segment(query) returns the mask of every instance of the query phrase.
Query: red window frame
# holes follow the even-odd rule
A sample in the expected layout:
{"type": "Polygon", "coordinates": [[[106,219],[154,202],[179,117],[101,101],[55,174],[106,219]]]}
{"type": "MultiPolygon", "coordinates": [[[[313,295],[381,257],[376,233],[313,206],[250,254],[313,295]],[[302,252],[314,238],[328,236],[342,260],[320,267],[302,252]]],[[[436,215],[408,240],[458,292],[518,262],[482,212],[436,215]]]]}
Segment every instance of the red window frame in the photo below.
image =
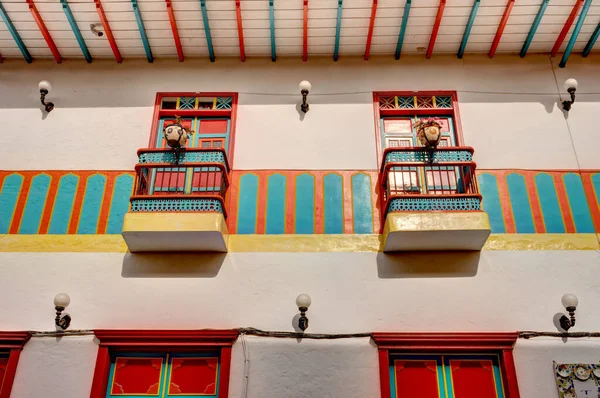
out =
{"type": "Polygon", "coordinates": [[[463,146],[464,143],[460,118],[457,93],[456,91],[379,91],[373,93],[373,102],[375,118],[376,154],[377,154],[378,164],[381,164],[383,153],[383,148],[381,136],[380,120],[382,116],[392,116],[404,117],[417,115],[419,116],[447,115],[452,117],[456,139],[456,146],[463,146]],[[431,108],[389,109],[380,109],[379,100],[380,97],[389,97],[391,96],[443,96],[452,98],[452,108],[431,108]]]}
{"type": "Polygon", "coordinates": [[[228,398],[232,345],[240,333],[236,330],[196,330],[192,331],[170,330],[95,330],[94,334],[99,341],[99,345],[90,398],[105,398],[110,371],[110,351],[124,351],[137,352],[160,351],[192,352],[199,349],[211,349],[220,350],[220,380],[218,398],[228,398]]]}
{"type": "Polygon", "coordinates": [[[27,332],[0,332],[0,351],[8,351],[9,355],[6,369],[3,380],[0,380],[0,398],[8,398],[10,397],[21,351],[26,343],[31,338],[31,334],[27,332]]]}
{"type": "Polygon", "coordinates": [[[161,117],[173,117],[178,116],[183,117],[198,117],[202,116],[209,117],[228,117],[230,121],[229,146],[226,150],[229,166],[233,166],[234,151],[236,124],[238,100],[238,94],[234,92],[158,92],[155,99],[153,118],[148,147],[151,149],[156,141],[159,123],[161,117]],[[161,109],[161,105],[163,98],[170,97],[232,97],[231,109],[214,110],[214,109],[209,110],[205,109],[189,110],[161,109]]]}
{"type": "Polygon", "coordinates": [[[513,355],[513,348],[518,336],[518,332],[498,333],[399,333],[380,332],[372,334],[372,338],[378,347],[379,359],[381,394],[381,398],[390,398],[389,352],[424,353],[449,352],[463,354],[482,352],[499,354],[502,377],[504,385],[505,398],[520,398],[513,355]]]}

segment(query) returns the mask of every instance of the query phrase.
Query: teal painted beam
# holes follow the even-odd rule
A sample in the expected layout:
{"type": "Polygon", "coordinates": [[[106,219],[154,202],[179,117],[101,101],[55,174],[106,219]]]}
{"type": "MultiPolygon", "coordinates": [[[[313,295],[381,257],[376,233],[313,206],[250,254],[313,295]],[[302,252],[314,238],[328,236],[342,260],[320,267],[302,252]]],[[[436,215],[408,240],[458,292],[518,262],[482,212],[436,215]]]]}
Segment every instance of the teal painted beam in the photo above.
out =
{"type": "Polygon", "coordinates": [[[0,14],[6,25],[8,29],[16,43],[25,59],[28,63],[32,63],[32,58],[30,54],[11,20],[6,11],[0,2],[0,14]]]}
{"type": "Polygon", "coordinates": [[[597,40],[600,35],[600,23],[596,28],[589,41],[584,49],[583,54],[582,52],[583,57],[587,57],[591,51],[597,40]]]}
{"type": "Polygon", "coordinates": [[[274,12],[274,0],[270,0],[269,2],[270,12],[270,27],[271,49],[271,57],[273,62],[277,61],[276,60],[276,52],[275,33],[274,12]]]}
{"type": "Polygon", "coordinates": [[[462,58],[464,54],[467,44],[475,19],[478,9],[480,5],[480,0],[475,0],[473,4],[469,18],[464,33],[460,47],[457,56],[458,58],[462,58]]]}
{"type": "Polygon", "coordinates": [[[92,62],[92,58],[78,26],[73,15],[67,0],[60,0],[65,14],[71,27],[80,47],[87,62],[90,63],[92,62]]]}
{"type": "Polygon", "coordinates": [[[211,35],[209,23],[208,15],[206,7],[206,0],[200,0],[204,28],[207,41],[208,49],[211,63],[215,61],[215,55],[211,35]]]}
{"type": "Polygon", "coordinates": [[[548,5],[549,0],[543,0],[541,5],[531,27],[525,42],[520,53],[520,57],[525,57],[526,54],[534,36],[538,28],[542,18],[548,5]]]}
{"type": "Polygon", "coordinates": [[[340,31],[341,32],[342,10],[342,6],[343,0],[338,0],[338,9],[337,14],[336,33],[335,39],[334,56],[334,61],[337,61],[339,57],[340,31]]]}
{"type": "Polygon", "coordinates": [[[151,64],[154,58],[153,57],[150,46],[149,41],[147,36],[137,1],[138,0],[131,0],[139,31],[140,31],[141,37],[146,54],[148,60],[151,64]]]}
{"type": "Polygon", "coordinates": [[[578,35],[579,35],[581,28],[591,5],[592,0],[586,0],[584,4],[570,39],[564,54],[559,64],[559,67],[564,68],[566,64],[574,46],[578,35]]]}
{"type": "Polygon", "coordinates": [[[401,29],[400,30],[396,50],[395,54],[395,58],[397,61],[400,57],[401,51],[406,30],[407,26],[407,23],[411,6],[411,0],[406,0],[402,21],[401,29]]]}

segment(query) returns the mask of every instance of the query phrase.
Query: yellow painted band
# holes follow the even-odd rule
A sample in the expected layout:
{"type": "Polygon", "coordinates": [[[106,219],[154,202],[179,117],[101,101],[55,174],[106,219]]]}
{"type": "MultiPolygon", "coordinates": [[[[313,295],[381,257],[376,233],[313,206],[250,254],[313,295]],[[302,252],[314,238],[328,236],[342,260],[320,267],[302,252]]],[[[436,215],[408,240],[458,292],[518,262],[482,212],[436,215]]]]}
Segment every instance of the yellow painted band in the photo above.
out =
{"type": "MultiPolygon", "coordinates": [[[[377,252],[381,251],[383,235],[229,235],[228,246],[229,252],[377,252]]],[[[109,252],[122,253],[127,252],[127,247],[121,235],[15,235],[0,235],[0,252],[109,252]]],[[[524,250],[528,251],[547,250],[600,250],[599,240],[600,236],[596,234],[491,234],[483,250],[498,250],[505,251],[524,250]]]]}

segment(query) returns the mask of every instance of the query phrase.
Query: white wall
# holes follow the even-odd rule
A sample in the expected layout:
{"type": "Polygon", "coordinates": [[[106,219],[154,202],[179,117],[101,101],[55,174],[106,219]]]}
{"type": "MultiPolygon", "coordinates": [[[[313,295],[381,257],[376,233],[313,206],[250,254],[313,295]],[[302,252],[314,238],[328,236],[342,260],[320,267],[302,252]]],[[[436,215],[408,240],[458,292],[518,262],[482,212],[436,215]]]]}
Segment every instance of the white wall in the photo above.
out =
{"type": "MultiPolygon", "coordinates": [[[[521,252],[485,251],[480,253],[456,253],[385,255],[381,253],[263,253],[144,255],[102,253],[4,253],[0,255],[0,291],[4,302],[2,330],[52,330],[54,315],[52,300],[56,292],[65,291],[71,295],[72,329],[116,328],[147,329],[155,328],[188,329],[253,327],[266,330],[294,331],[295,296],[303,291],[312,295],[313,303],[309,310],[310,333],[345,333],[383,331],[511,331],[520,330],[557,331],[554,318],[561,311],[560,296],[569,291],[579,295],[576,331],[600,331],[600,291],[596,282],[600,253],[593,251],[521,252]]],[[[376,349],[368,339],[331,341],[285,340],[248,337],[250,356],[248,397],[282,397],[376,397],[379,388],[376,349]]],[[[96,350],[91,337],[65,337],[59,341],[54,338],[33,338],[26,346],[15,384],[14,397],[58,397],[73,388],[72,397],[83,397],[90,384],[96,350]]],[[[551,361],[599,361],[600,340],[549,340],[519,341],[515,353],[523,398],[553,398],[551,361]]],[[[239,340],[234,349],[232,376],[232,397],[243,397],[244,361],[239,340]]]]}
{"type": "Polygon", "coordinates": [[[29,65],[7,60],[0,71],[0,118],[3,132],[0,136],[0,169],[133,169],[136,149],[147,146],[152,117],[152,107],[157,91],[235,91],[240,93],[234,168],[242,169],[376,169],[372,92],[379,90],[458,90],[465,143],[475,147],[478,168],[575,169],[577,165],[564,114],[559,105],[558,87],[569,75],[578,78],[580,85],[577,102],[567,117],[582,168],[600,168],[600,161],[594,149],[600,144],[600,135],[593,134],[600,95],[600,61],[593,57],[587,59],[573,58],[566,69],[553,68],[547,56],[530,56],[526,58],[469,56],[462,60],[441,56],[427,61],[419,57],[408,57],[398,61],[376,58],[368,62],[350,57],[334,64],[330,59],[311,59],[309,63],[287,58],[274,63],[267,60],[248,60],[245,64],[235,60],[220,60],[215,63],[193,60],[180,63],[173,61],[157,61],[152,65],[141,61],[126,61],[120,65],[110,61],[95,61],[91,66],[68,60],[59,65],[42,61],[29,65]],[[57,105],[52,113],[43,118],[36,83],[42,79],[50,79],[55,89],[48,97],[57,105]],[[297,109],[300,96],[296,86],[303,78],[314,84],[309,99],[311,110],[304,118],[297,109]],[[28,131],[26,143],[20,144],[13,132],[28,131]]]}

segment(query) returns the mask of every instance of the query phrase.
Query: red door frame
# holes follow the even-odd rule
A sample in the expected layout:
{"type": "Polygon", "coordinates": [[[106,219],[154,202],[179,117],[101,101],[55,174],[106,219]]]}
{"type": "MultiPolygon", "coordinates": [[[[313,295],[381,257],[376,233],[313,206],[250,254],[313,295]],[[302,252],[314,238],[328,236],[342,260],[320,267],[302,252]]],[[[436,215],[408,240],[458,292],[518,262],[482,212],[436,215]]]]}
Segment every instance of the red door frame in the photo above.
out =
{"type": "Polygon", "coordinates": [[[518,332],[480,333],[407,333],[377,332],[372,334],[372,338],[378,347],[380,375],[381,398],[390,398],[389,352],[441,352],[469,353],[478,352],[495,353],[499,354],[502,377],[504,385],[505,398],[520,398],[513,355],[513,348],[518,336],[518,332]]]}
{"type": "Polygon", "coordinates": [[[98,352],[92,384],[90,398],[105,398],[107,389],[110,370],[110,350],[136,351],[171,350],[179,351],[183,350],[190,351],[197,349],[219,349],[221,365],[218,398],[228,398],[232,345],[240,333],[236,330],[95,330],[94,333],[99,342],[98,352]]]}
{"type": "Polygon", "coordinates": [[[4,381],[0,380],[0,398],[8,398],[10,397],[13,384],[21,351],[27,341],[31,338],[31,334],[27,332],[0,332],[0,351],[8,350],[9,356],[7,366],[4,377],[4,381]]]}
{"type": "Polygon", "coordinates": [[[230,121],[229,146],[227,149],[227,157],[230,166],[233,166],[235,137],[238,100],[238,94],[234,92],[158,92],[155,100],[153,117],[148,147],[152,149],[155,141],[156,143],[156,138],[160,117],[173,117],[177,116],[184,117],[229,117],[230,121]],[[231,110],[175,110],[171,109],[165,110],[161,110],[161,105],[162,99],[168,97],[232,97],[231,110]]]}
{"type": "Polygon", "coordinates": [[[381,138],[381,133],[380,122],[381,116],[395,116],[404,117],[408,116],[447,115],[452,117],[456,141],[455,146],[464,146],[462,130],[458,105],[457,91],[379,91],[373,93],[373,102],[375,119],[376,151],[378,164],[381,164],[383,153],[383,148],[381,138]],[[379,106],[379,97],[389,97],[392,96],[443,96],[452,98],[452,108],[433,108],[421,109],[417,108],[401,109],[389,109],[381,110],[379,106]]]}

